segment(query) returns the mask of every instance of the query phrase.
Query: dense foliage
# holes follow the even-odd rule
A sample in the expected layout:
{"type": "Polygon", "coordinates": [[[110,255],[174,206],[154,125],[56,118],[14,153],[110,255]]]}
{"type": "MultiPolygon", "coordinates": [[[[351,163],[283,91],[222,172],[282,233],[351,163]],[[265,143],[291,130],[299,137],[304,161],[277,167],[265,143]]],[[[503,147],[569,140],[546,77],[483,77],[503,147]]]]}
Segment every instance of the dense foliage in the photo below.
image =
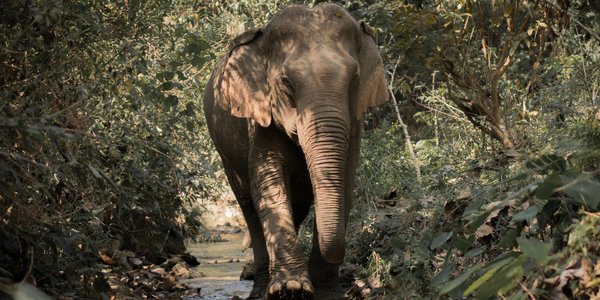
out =
{"type": "MultiPolygon", "coordinates": [[[[360,233],[350,238],[348,262],[362,267],[363,287],[354,297],[490,299],[499,296],[516,299],[561,297],[587,299],[598,297],[600,270],[598,240],[600,197],[600,5],[594,0],[422,0],[394,1],[347,0],[338,2],[379,30],[378,40],[394,98],[387,104],[370,112],[365,124],[351,231],[360,233]]],[[[226,185],[201,117],[201,92],[215,60],[224,51],[228,40],[246,29],[264,25],[287,1],[243,0],[196,1],[192,0],[126,1],[17,0],[4,3],[0,15],[0,223],[0,276],[18,280],[27,275],[33,258],[33,276],[44,289],[54,294],[86,295],[110,291],[97,265],[97,252],[117,240],[119,249],[132,250],[150,259],[184,251],[184,238],[197,238],[204,230],[199,221],[198,199],[221,198],[226,185]]],[[[303,1],[311,6],[323,1],[303,1]]]]}
{"type": "Polygon", "coordinates": [[[402,298],[473,297],[477,299],[504,297],[515,299],[554,298],[594,299],[599,294],[597,234],[593,231],[600,207],[600,112],[597,107],[600,72],[600,21],[597,4],[592,1],[422,1],[401,5],[393,1],[366,5],[361,14],[373,16],[381,30],[382,50],[396,80],[391,84],[405,111],[417,110],[411,134],[423,179],[415,185],[415,173],[408,150],[395,129],[399,122],[389,108],[380,127],[366,133],[365,143],[379,148],[365,148],[359,178],[360,186],[370,186],[367,199],[368,213],[357,214],[357,219],[370,221],[353,224],[364,233],[354,242],[355,262],[369,267],[370,276],[387,277],[387,296],[402,298]],[[382,156],[381,149],[396,149],[382,156]]]}
{"type": "Polygon", "coordinates": [[[2,88],[0,99],[0,220],[1,224],[0,265],[3,276],[20,280],[24,276],[33,255],[33,274],[40,285],[66,292],[71,285],[102,291],[102,276],[95,267],[97,252],[116,240],[118,250],[127,249],[143,254],[149,259],[185,251],[184,237],[198,237],[201,226],[197,218],[199,212],[191,203],[208,192],[206,187],[216,182],[211,177],[216,170],[212,164],[199,164],[200,160],[209,160],[212,154],[202,130],[197,107],[201,92],[199,84],[204,78],[197,75],[208,60],[201,51],[209,46],[192,36],[187,19],[177,19],[181,11],[172,11],[173,5],[194,19],[191,13],[194,7],[171,1],[131,1],[119,2],[77,1],[9,1],[2,4],[0,28],[2,38],[0,84],[2,88]]]}

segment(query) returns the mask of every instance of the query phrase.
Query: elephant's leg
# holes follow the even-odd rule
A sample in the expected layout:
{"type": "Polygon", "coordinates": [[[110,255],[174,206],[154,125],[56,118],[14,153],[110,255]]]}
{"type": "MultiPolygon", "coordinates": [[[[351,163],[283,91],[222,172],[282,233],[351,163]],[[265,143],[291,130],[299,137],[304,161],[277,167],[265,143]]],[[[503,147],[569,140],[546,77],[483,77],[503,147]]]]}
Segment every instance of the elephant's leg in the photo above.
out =
{"type": "Polygon", "coordinates": [[[328,263],[323,257],[319,248],[317,227],[314,223],[313,238],[313,242],[312,251],[309,260],[309,269],[310,277],[315,289],[315,299],[324,300],[335,300],[344,299],[344,291],[341,289],[339,279],[339,264],[328,263]]]}
{"type": "Polygon", "coordinates": [[[269,260],[269,267],[270,281],[266,297],[268,299],[312,299],[313,289],[310,281],[305,258],[299,244],[292,213],[288,187],[289,179],[285,175],[284,160],[278,151],[268,151],[261,151],[254,156],[255,160],[251,165],[251,179],[253,195],[257,212],[262,224],[269,260]]]}
{"type": "Polygon", "coordinates": [[[292,174],[291,192],[292,202],[292,206],[294,222],[297,234],[301,224],[305,220],[309,213],[311,207],[314,201],[314,197],[310,180],[308,173],[309,172],[305,170],[296,174],[292,174]]]}
{"type": "Polygon", "coordinates": [[[251,239],[254,258],[255,274],[253,289],[247,299],[262,299],[266,292],[269,281],[269,260],[262,228],[260,220],[256,212],[250,196],[237,199],[244,215],[245,220],[247,224],[251,239]]]}
{"type": "Polygon", "coordinates": [[[253,288],[247,299],[261,299],[265,294],[269,282],[268,261],[268,255],[265,243],[262,226],[250,195],[250,181],[247,175],[247,169],[243,168],[237,171],[224,160],[224,169],[233,192],[243,214],[251,237],[255,269],[255,276],[253,288]]]}

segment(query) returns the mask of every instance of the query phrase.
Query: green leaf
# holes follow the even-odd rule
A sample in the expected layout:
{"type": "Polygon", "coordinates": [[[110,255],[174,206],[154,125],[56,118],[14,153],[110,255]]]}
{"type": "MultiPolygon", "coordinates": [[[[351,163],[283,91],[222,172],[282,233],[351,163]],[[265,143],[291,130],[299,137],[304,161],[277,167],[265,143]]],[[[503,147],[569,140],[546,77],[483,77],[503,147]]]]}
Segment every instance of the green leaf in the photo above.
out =
{"type": "Polygon", "coordinates": [[[202,39],[194,39],[189,42],[184,51],[189,54],[198,54],[203,51],[210,48],[210,47],[209,43],[202,39]]]}
{"type": "Polygon", "coordinates": [[[432,250],[434,250],[438,248],[444,244],[452,237],[453,233],[454,232],[443,232],[439,234],[431,241],[430,248],[432,250]]]}
{"type": "Polygon", "coordinates": [[[518,234],[518,230],[512,228],[506,231],[506,232],[498,243],[497,246],[502,249],[511,249],[515,244],[516,240],[515,240],[518,234]]]}
{"type": "Polygon", "coordinates": [[[511,296],[505,299],[510,300],[525,300],[529,298],[527,293],[523,292],[518,292],[518,293],[511,296]]]}
{"type": "Polygon", "coordinates": [[[556,192],[558,188],[562,186],[562,183],[560,177],[557,173],[553,173],[546,177],[543,182],[536,187],[535,192],[535,196],[540,199],[548,199],[556,192]]]}
{"type": "Polygon", "coordinates": [[[193,133],[197,131],[196,126],[195,128],[196,124],[197,123],[189,121],[185,123],[187,131],[190,133],[193,133]]]}
{"type": "Polygon", "coordinates": [[[390,243],[394,249],[400,250],[404,250],[407,244],[405,241],[401,240],[392,240],[390,243]]]}
{"type": "Polygon", "coordinates": [[[488,217],[491,213],[491,211],[485,211],[480,215],[473,221],[470,223],[469,224],[467,228],[467,231],[472,234],[476,232],[479,227],[484,224],[488,217]]]}
{"type": "Polygon", "coordinates": [[[164,105],[165,109],[169,110],[170,109],[176,107],[179,102],[179,100],[177,96],[173,95],[169,95],[164,101],[164,105]]]}
{"type": "Polygon", "coordinates": [[[431,285],[435,287],[439,287],[440,285],[448,280],[452,274],[453,269],[453,265],[447,264],[441,271],[432,278],[431,285]]]}
{"type": "Polygon", "coordinates": [[[175,87],[173,83],[169,81],[166,81],[161,84],[159,88],[164,91],[170,90],[174,88],[175,87]]]}
{"type": "Polygon", "coordinates": [[[527,172],[523,172],[523,173],[518,174],[508,179],[508,181],[516,181],[525,179],[529,177],[529,174],[527,172]]]}
{"type": "Polygon", "coordinates": [[[470,268],[464,273],[447,283],[443,285],[440,289],[440,295],[446,294],[460,286],[460,285],[468,279],[471,275],[472,274],[480,269],[481,269],[481,265],[478,264],[470,268]]]}
{"type": "Polygon", "coordinates": [[[531,258],[535,260],[539,264],[544,263],[547,259],[549,255],[552,246],[550,243],[546,243],[537,239],[533,238],[527,239],[528,238],[517,237],[516,240],[521,250],[526,256],[531,258]]]}
{"type": "Polygon", "coordinates": [[[495,272],[485,285],[481,285],[475,296],[475,299],[487,299],[496,298],[497,294],[502,294],[514,288],[521,279],[524,273],[522,265],[527,259],[522,255],[502,266],[497,272],[495,272]]]}
{"type": "Polygon", "coordinates": [[[570,177],[566,176],[561,176],[562,181],[565,185],[559,189],[566,191],[564,192],[578,202],[590,206],[593,210],[598,209],[600,202],[600,183],[593,180],[593,178],[585,174],[583,174],[574,179],[570,177]]]}
{"type": "Polygon", "coordinates": [[[482,284],[486,282],[503,266],[515,259],[513,257],[509,257],[502,260],[496,262],[489,266],[491,268],[476,280],[465,290],[463,294],[465,297],[479,288],[482,284]]]}
{"type": "Polygon", "coordinates": [[[179,80],[187,80],[187,78],[184,74],[183,72],[179,71],[176,72],[176,73],[178,77],[179,80]]]}
{"type": "Polygon", "coordinates": [[[539,205],[534,205],[527,208],[527,209],[516,214],[512,217],[513,222],[514,221],[519,221],[528,220],[533,218],[536,217],[540,209],[539,205]]]}
{"type": "Polygon", "coordinates": [[[498,295],[503,293],[507,290],[514,288],[519,281],[519,278],[523,276],[524,272],[520,266],[517,266],[513,269],[503,268],[493,276],[493,278],[488,281],[488,284],[482,286],[480,290],[478,290],[475,296],[475,299],[480,300],[499,299],[498,295]]]}
{"type": "Polygon", "coordinates": [[[157,79],[161,80],[165,80],[169,81],[173,79],[175,74],[174,72],[164,71],[166,72],[161,72],[156,74],[157,79]]]}
{"type": "Polygon", "coordinates": [[[474,239],[468,240],[470,239],[456,236],[453,241],[453,246],[460,251],[464,253],[469,250],[469,248],[473,245],[474,239]]]}
{"type": "Polygon", "coordinates": [[[203,67],[207,60],[203,57],[199,56],[194,56],[190,61],[191,64],[197,67],[203,67]]]}
{"type": "Polygon", "coordinates": [[[185,116],[191,117],[195,115],[195,109],[196,109],[194,104],[192,103],[187,103],[186,105],[186,109],[180,113],[185,116]]]}
{"type": "Polygon", "coordinates": [[[175,60],[169,62],[169,66],[174,70],[183,65],[183,63],[179,61],[175,60]]]}
{"type": "Polygon", "coordinates": [[[550,154],[548,155],[543,155],[539,157],[530,160],[525,164],[528,169],[535,171],[541,174],[546,174],[551,171],[564,172],[566,169],[566,161],[565,159],[554,154],[550,154]]]}
{"type": "Polygon", "coordinates": [[[485,252],[486,247],[479,247],[471,250],[466,253],[465,254],[465,258],[472,258],[480,255],[485,252]]]}

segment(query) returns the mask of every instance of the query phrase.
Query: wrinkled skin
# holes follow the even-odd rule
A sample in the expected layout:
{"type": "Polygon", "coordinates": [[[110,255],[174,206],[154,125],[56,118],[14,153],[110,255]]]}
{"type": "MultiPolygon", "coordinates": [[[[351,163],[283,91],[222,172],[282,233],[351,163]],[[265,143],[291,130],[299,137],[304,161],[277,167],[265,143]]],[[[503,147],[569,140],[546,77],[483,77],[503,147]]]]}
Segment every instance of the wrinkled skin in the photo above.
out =
{"type": "Polygon", "coordinates": [[[254,287],[249,298],[286,299],[339,299],[343,296],[338,280],[338,269],[345,253],[345,233],[359,151],[362,118],[368,108],[385,102],[388,97],[381,58],[375,45],[372,31],[365,23],[357,23],[342,7],[332,4],[323,4],[314,8],[292,5],[280,11],[266,27],[247,31],[233,40],[227,53],[220,59],[205,90],[204,103],[209,131],[222,160],[230,184],[247,222],[253,245],[256,268],[254,287]],[[312,254],[306,259],[298,243],[297,230],[314,202],[316,209],[312,254]]]}

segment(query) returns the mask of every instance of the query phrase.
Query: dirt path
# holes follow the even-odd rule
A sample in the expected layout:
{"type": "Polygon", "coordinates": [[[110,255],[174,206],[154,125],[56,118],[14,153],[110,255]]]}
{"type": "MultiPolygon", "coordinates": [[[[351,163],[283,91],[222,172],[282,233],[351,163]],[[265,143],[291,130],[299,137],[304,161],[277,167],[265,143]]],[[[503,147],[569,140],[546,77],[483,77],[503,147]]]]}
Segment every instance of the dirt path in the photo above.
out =
{"type": "Polygon", "coordinates": [[[242,252],[242,233],[226,234],[221,236],[226,241],[222,242],[193,244],[188,246],[191,255],[195,256],[199,260],[201,264],[193,269],[203,273],[206,277],[190,279],[181,281],[194,288],[201,288],[200,297],[187,298],[191,300],[217,299],[221,300],[230,299],[235,296],[245,299],[248,295],[252,287],[252,281],[240,281],[239,277],[245,264],[252,259],[252,253],[250,248],[242,252]]]}

